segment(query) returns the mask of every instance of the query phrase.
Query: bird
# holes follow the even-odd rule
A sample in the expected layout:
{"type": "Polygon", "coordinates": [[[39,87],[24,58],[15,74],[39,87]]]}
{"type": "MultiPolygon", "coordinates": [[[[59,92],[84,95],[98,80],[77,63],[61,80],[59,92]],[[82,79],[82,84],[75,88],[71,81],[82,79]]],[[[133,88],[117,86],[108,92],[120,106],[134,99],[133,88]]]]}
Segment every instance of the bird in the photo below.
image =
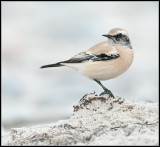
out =
{"type": "Polygon", "coordinates": [[[110,30],[107,34],[101,35],[108,38],[108,41],[104,41],[97,44],[87,50],[81,52],[74,56],[68,60],[63,61],[52,64],[41,66],[41,68],[56,67],[60,67],[65,66],[73,69],[77,71],[83,75],[93,80],[99,84],[103,89],[105,91],[100,94],[101,95],[108,94],[109,96],[110,97],[115,98],[115,97],[111,91],[104,86],[102,84],[100,81],[113,79],[125,72],[130,66],[132,64],[134,56],[134,53],[132,48],[130,39],[127,31],[121,28],[115,28],[110,30]]]}

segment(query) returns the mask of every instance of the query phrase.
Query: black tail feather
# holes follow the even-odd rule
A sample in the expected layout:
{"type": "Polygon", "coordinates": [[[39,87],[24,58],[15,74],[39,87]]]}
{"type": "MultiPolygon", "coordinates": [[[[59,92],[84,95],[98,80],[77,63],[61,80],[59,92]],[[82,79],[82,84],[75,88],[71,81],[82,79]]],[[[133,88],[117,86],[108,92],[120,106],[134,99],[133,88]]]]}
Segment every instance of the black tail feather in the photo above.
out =
{"type": "Polygon", "coordinates": [[[42,66],[39,68],[44,68],[53,67],[57,67],[64,66],[60,64],[61,62],[58,63],[52,64],[42,66]]]}

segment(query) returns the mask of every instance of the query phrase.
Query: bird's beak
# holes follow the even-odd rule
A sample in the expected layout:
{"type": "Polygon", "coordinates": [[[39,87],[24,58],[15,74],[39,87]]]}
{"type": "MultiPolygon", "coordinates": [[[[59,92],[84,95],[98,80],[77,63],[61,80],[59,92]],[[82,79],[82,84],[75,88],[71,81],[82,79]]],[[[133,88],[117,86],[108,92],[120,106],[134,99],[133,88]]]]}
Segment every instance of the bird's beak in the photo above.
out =
{"type": "Polygon", "coordinates": [[[105,35],[101,35],[105,37],[111,38],[112,36],[108,34],[103,34],[105,35]]]}

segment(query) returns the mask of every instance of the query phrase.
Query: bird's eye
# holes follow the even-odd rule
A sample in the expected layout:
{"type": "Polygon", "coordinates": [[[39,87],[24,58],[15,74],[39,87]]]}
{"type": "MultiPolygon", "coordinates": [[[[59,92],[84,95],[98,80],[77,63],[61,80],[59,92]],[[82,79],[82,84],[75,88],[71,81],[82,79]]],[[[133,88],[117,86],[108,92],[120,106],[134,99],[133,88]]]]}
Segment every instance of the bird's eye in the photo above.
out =
{"type": "Polygon", "coordinates": [[[123,36],[121,33],[119,34],[116,35],[117,38],[121,38],[123,36]]]}

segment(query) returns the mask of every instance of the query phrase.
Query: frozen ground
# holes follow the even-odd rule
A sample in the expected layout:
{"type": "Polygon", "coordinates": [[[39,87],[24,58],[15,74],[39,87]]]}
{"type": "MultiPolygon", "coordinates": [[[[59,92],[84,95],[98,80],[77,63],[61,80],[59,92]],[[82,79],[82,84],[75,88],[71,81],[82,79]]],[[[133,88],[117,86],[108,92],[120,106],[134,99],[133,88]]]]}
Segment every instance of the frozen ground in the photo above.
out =
{"type": "Polygon", "coordinates": [[[30,127],[17,128],[13,128],[10,132],[2,137],[2,145],[76,145],[138,145],[159,145],[158,138],[158,103],[149,101],[126,101],[120,97],[116,97],[115,99],[104,96],[98,96],[94,93],[90,93],[92,94],[87,94],[80,100],[79,104],[74,106],[74,110],[73,114],[70,118],[65,120],[61,120],[55,123],[49,124],[43,124],[30,127]]]}

